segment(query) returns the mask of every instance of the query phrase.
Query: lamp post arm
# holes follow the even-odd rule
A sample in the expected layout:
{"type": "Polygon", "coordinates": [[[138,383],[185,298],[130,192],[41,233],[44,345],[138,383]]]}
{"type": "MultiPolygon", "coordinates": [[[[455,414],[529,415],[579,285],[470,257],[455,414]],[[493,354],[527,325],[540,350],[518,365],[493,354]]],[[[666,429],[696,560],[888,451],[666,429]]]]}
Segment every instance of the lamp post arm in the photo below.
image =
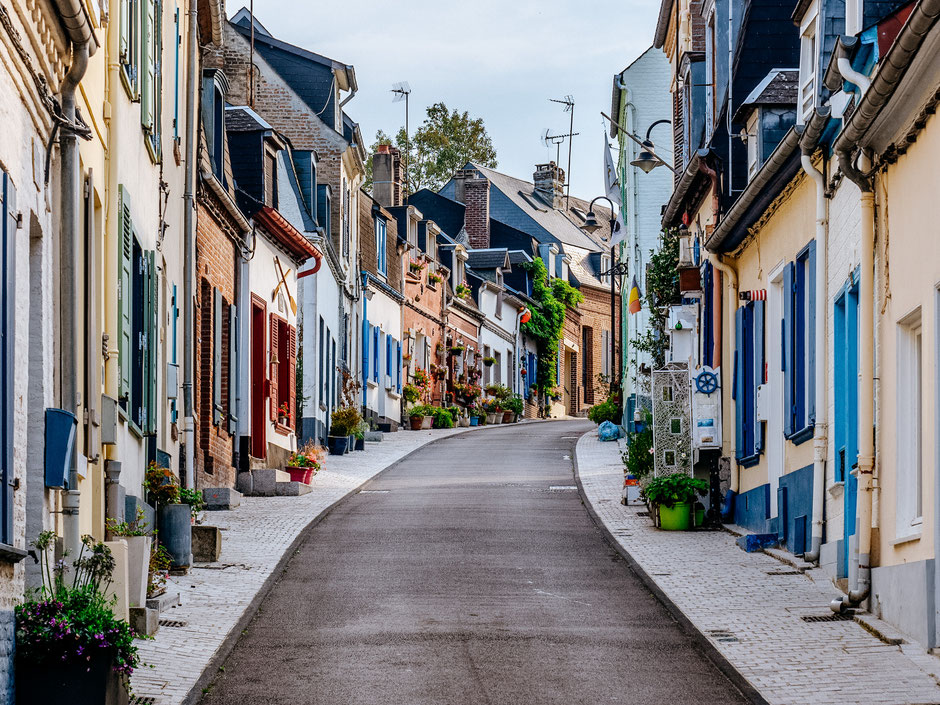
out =
{"type": "Polygon", "coordinates": [[[649,152],[662,164],[671,170],[674,174],[680,174],[675,168],[656,153],[654,149],[650,147],[648,140],[645,141],[640,139],[626,129],[603,112],[601,112],[602,117],[603,117],[613,124],[616,125],[619,130],[625,134],[632,140],[649,152]]]}
{"type": "Polygon", "coordinates": [[[646,133],[646,140],[649,141],[650,139],[651,132],[653,128],[660,124],[667,123],[671,124],[671,121],[668,119],[660,119],[653,122],[649,127],[646,133]]]}

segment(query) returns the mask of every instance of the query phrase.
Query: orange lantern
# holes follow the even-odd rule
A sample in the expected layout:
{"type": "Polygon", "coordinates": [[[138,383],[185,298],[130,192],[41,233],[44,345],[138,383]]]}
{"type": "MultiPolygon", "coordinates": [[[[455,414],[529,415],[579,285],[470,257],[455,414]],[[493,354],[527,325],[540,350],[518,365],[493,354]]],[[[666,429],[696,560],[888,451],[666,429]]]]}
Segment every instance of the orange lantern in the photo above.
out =
{"type": "Polygon", "coordinates": [[[522,314],[521,318],[520,319],[520,323],[527,323],[531,318],[531,312],[527,307],[522,314]]]}

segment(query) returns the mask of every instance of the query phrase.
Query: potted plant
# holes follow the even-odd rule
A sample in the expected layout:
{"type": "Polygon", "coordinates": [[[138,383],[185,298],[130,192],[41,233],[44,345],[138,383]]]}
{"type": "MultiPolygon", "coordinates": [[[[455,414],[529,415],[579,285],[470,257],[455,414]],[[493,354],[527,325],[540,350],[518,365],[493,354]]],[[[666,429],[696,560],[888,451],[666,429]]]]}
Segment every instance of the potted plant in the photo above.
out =
{"type": "Polygon", "coordinates": [[[422,428],[424,421],[424,410],[425,408],[422,404],[412,407],[409,413],[409,421],[411,430],[416,431],[422,428]]]}
{"type": "Polygon", "coordinates": [[[129,606],[134,607],[144,606],[147,595],[148,576],[153,538],[149,525],[144,521],[145,515],[144,510],[138,505],[135,518],[130,522],[118,522],[113,519],[106,519],[106,526],[107,532],[111,537],[123,539],[127,543],[128,555],[128,584],[129,606]]]}
{"type": "Polygon", "coordinates": [[[495,357],[488,356],[483,358],[483,364],[487,366],[488,367],[490,367],[495,364],[496,360],[495,357]]]}
{"type": "Polygon", "coordinates": [[[645,486],[643,492],[647,501],[658,508],[660,528],[667,530],[687,530],[691,523],[691,509],[697,495],[705,496],[709,484],[704,480],[694,478],[685,473],[678,472],[651,479],[645,486]]]}
{"type": "Polygon", "coordinates": [[[365,434],[369,429],[369,425],[364,420],[359,423],[354,431],[355,444],[353,448],[357,451],[365,451],[365,434]]]}
{"type": "Polygon", "coordinates": [[[349,438],[362,419],[359,410],[353,406],[345,406],[337,409],[332,413],[328,439],[329,449],[330,454],[337,455],[342,455],[349,451],[349,438]]]}
{"type": "Polygon", "coordinates": [[[191,523],[195,524],[200,522],[199,515],[205,508],[206,504],[201,491],[195,489],[185,488],[180,488],[180,503],[189,505],[191,514],[191,523]]]}
{"type": "Polygon", "coordinates": [[[407,403],[413,404],[419,400],[421,395],[421,388],[416,385],[408,383],[404,385],[402,391],[402,395],[407,403]]]}
{"type": "Polygon", "coordinates": [[[289,406],[288,402],[285,402],[278,407],[277,420],[278,424],[284,426],[288,426],[290,417],[289,410],[289,406]]]}
{"type": "Polygon", "coordinates": [[[523,413],[524,409],[524,403],[522,397],[518,395],[513,395],[504,402],[507,412],[505,413],[513,415],[508,420],[508,422],[516,422],[523,413]]]}
{"type": "Polygon", "coordinates": [[[409,262],[409,268],[411,273],[416,275],[420,273],[425,267],[424,263],[419,262],[414,260],[409,262]]]}
{"type": "Polygon", "coordinates": [[[434,284],[438,284],[442,282],[442,278],[440,275],[433,272],[430,272],[428,275],[429,283],[434,284]]]}
{"type": "Polygon", "coordinates": [[[465,350],[465,346],[461,345],[455,345],[450,348],[450,352],[452,356],[458,356],[462,354],[465,350]]]}
{"type": "Polygon", "coordinates": [[[152,547],[150,555],[146,597],[151,598],[156,597],[163,594],[166,590],[166,586],[172,561],[172,558],[166,549],[156,541],[152,547]]]}
{"type": "Polygon", "coordinates": [[[161,467],[153,460],[146,471],[144,484],[149,501],[157,507],[157,523],[160,541],[171,556],[171,568],[186,571],[192,563],[192,528],[193,514],[191,505],[181,503],[179,482],[175,475],[167,468],[161,467]]]}
{"type": "Polygon", "coordinates": [[[74,569],[70,578],[65,575],[66,559],[50,564],[49,553],[53,550],[56,537],[53,531],[44,531],[33,544],[39,558],[42,586],[15,608],[16,636],[15,662],[16,702],[21,705],[44,705],[48,703],[69,703],[79,705],[117,705],[127,703],[129,678],[139,663],[135,634],[128,624],[115,616],[105,592],[116,563],[108,547],[87,535],[83,537],[81,553],[72,564],[74,569]]]}
{"type": "Polygon", "coordinates": [[[312,441],[308,441],[296,451],[291,454],[285,469],[289,473],[291,481],[296,481],[305,484],[310,484],[314,475],[321,469],[325,450],[312,441]]]}
{"type": "Polygon", "coordinates": [[[469,296],[471,291],[469,286],[465,283],[457,284],[455,291],[455,295],[459,298],[466,300],[469,296]]]}

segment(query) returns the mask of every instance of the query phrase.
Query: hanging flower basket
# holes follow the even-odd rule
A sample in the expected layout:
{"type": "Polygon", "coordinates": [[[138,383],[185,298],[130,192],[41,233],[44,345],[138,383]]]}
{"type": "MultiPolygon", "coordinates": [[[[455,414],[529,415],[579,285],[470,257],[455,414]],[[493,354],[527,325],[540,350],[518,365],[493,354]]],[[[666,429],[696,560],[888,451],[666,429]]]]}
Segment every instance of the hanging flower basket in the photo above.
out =
{"type": "Polygon", "coordinates": [[[494,357],[486,357],[482,359],[485,366],[490,367],[495,364],[496,360],[494,357]]]}

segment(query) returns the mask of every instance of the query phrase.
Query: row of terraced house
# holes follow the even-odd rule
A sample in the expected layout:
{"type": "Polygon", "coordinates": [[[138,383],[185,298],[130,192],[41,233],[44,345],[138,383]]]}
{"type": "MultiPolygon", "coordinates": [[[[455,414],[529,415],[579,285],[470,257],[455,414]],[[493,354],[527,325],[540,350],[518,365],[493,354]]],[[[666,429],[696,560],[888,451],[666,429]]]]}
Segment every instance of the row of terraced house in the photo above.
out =
{"type": "MultiPolygon", "coordinates": [[[[940,451],[934,439],[940,438],[940,265],[932,243],[938,229],[930,205],[940,178],[940,126],[935,115],[940,93],[940,4],[935,0],[800,0],[794,4],[763,0],[663,0],[653,43],[669,60],[674,181],[660,212],[662,230],[679,239],[681,300],[669,309],[670,347],[660,385],[654,370],[651,397],[654,412],[677,392],[684,404],[671,407],[676,438],[692,450],[692,472],[720,478],[724,519],[825,569],[833,581],[834,611],[863,605],[925,647],[937,648],[940,622],[940,451]]],[[[654,428],[657,471],[676,462],[675,447],[654,428]]],[[[615,78],[614,110],[632,86],[615,78]]]]}
{"type": "Polygon", "coordinates": [[[392,147],[368,156],[357,124],[345,110],[358,90],[354,67],[276,39],[244,8],[229,20],[222,0],[15,0],[0,8],[1,105],[0,164],[2,170],[0,362],[0,693],[12,692],[13,606],[40,581],[39,566],[27,556],[29,542],[46,529],[60,536],[60,549],[77,556],[82,534],[104,539],[106,521],[148,513],[142,481],[149,464],[169,468],[186,488],[235,488],[252,469],[281,467],[300,444],[327,439],[332,412],[343,405],[357,405],[373,428],[395,432],[403,425],[403,388],[423,372],[435,371],[427,401],[450,405],[463,383],[500,384],[527,399],[526,414],[580,414],[603,392],[596,376],[613,373],[611,299],[609,229],[584,234],[588,203],[562,197],[564,174],[555,164],[538,165],[530,182],[468,163],[441,192],[406,193],[400,155],[392,147]],[[557,392],[547,396],[532,392],[539,350],[520,325],[535,306],[531,264],[540,257],[551,277],[564,279],[583,293],[585,302],[568,312],[556,367],[557,392]],[[373,193],[363,189],[370,158],[377,176],[373,193]]]}

